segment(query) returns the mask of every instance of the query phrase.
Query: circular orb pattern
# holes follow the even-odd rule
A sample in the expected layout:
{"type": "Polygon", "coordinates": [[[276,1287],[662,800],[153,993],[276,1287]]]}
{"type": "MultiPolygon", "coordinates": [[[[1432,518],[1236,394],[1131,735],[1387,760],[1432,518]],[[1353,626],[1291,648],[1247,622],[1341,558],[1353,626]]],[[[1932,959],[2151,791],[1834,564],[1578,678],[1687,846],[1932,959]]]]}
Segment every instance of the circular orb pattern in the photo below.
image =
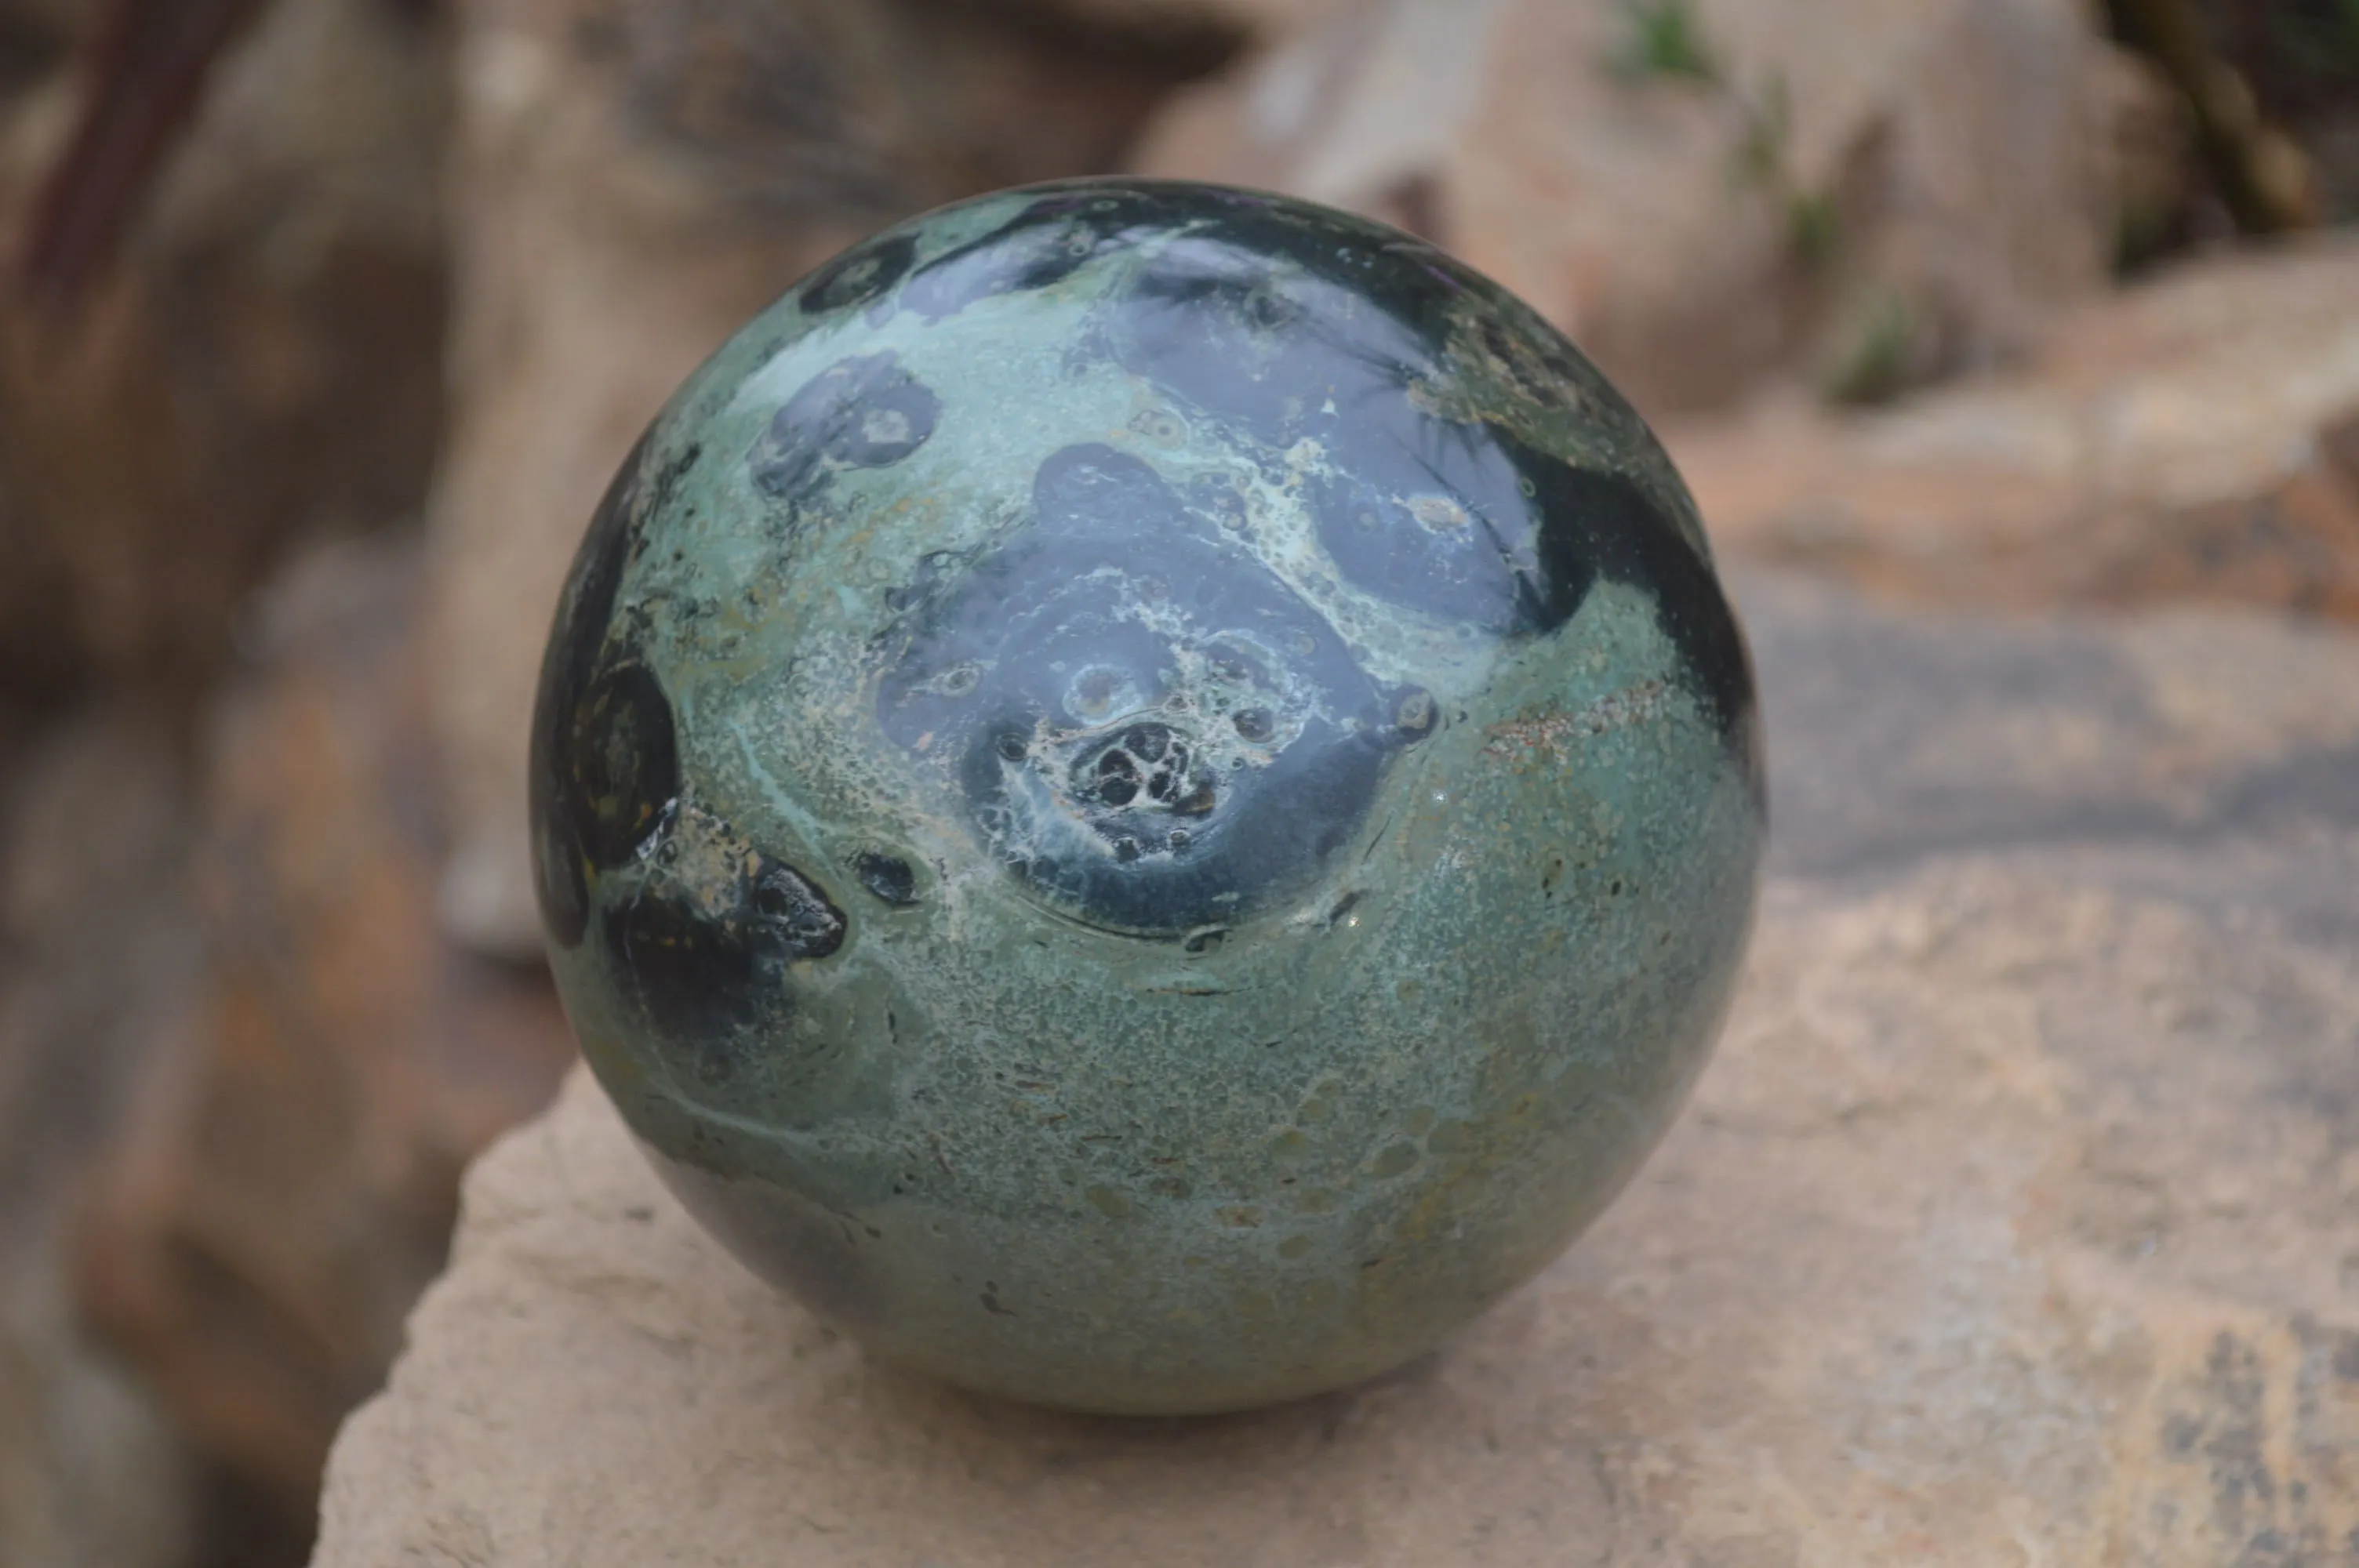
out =
{"type": "Polygon", "coordinates": [[[1750,664],[1690,498],[1644,424],[1572,346],[1513,297],[1431,246],[1375,223],[1277,196],[1167,181],[1079,181],[995,194],[915,219],[844,252],[745,327],[687,383],[623,466],[583,541],[551,635],[532,738],[536,874],[556,976],[587,1059],[671,1186],[736,1254],[882,1356],[984,1392],[1077,1409],[1160,1413],[1234,1409],[1331,1389],[1398,1365],[1544,1266],[1612,1199],[1663,1131],[1710,1050],[1749,928],[1764,814],[1750,664]]]}

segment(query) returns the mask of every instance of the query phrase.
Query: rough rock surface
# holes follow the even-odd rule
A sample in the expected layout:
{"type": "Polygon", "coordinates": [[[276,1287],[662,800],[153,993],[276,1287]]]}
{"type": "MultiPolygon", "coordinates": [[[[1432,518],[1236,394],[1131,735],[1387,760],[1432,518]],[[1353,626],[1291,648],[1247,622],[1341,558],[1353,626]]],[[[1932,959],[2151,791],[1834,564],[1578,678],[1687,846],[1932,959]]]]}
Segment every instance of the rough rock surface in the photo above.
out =
{"type": "Polygon", "coordinates": [[[739,1271],[672,1204],[586,1080],[475,1168],[452,1269],[422,1305],[388,1392],[348,1423],[332,1465],[318,1568],[449,1564],[1513,1563],[2335,1564],[2359,1551],[2359,641],[2227,615],[2181,613],[2115,623],[1895,620],[1827,589],[1744,581],[1769,708],[1779,839],[1750,975],[1721,1054],[1679,1129],[1619,1206],[1552,1271],[1432,1357],[1375,1386],[1259,1414],[1197,1422],[1097,1422],[986,1404],[876,1367],[739,1271]]]}
{"type": "Polygon", "coordinates": [[[2359,243],[2344,238],[2195,265],[2089,306],[2055,330],[2020,368],[1931,392],[1890,410],[1843,419],[1785,398],[1734,421],[1666,432],[1683,471],[1726,547],[1927,602],[1984,601],[2021,608],[2063,601],[2234,600],[2359,620],[2359,243]]]}
{"type": "Polygon", "coordinates": [[[115,1125],[131,1085],[157,1057],[196,979],[200,948],[184,881],[190,824],[185,784],[162,726],[125,706],[37,727],[5,754],[12,775],[0,780],[0,1563],[14,1568],[178,1568],[188,1562],[196,1489],[164,1411],[76,1322],[58,1236],[96,1146],[115,1125]]]}
{"type": "MultiPolygon", "coordinates": [[[[572,1053],[545,977],[503,970],[441,940],[432,899],[441,842],[433,800],[417,637],[419,566],[417,540],[392,533],[299,556],[252,608],[241,663],[207,719],[189,874],[193,977],[151,1026],[158,1040],[139,1072],[116,1068],[124,1117],[76,1194],[72,1280],[86,1320],[141,1372],[190,1446],[302,1541],[328,1444],[343,1413],[378,1387],[408,1308],[443,1264],[461,1169],[491,1140],[545,1105],[572,1053]]],[[[155,959],[132,944],[138,928],[118,915],[111,929],[80,930],[74,953],[100,988],[154,972],[155,959]]]]}

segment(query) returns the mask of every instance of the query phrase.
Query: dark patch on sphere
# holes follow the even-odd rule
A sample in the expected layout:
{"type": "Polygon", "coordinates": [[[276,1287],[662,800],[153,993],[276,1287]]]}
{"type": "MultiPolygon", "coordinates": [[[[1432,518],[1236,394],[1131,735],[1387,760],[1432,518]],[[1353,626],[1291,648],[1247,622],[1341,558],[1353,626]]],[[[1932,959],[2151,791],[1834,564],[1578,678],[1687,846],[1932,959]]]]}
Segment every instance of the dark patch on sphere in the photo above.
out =
{"type": "Polygon", "coordinates": [[[1030,202],[999,228],[937,256],[919,268],[901,293],[901,304],[931,320],[939,320],[989,297],[1047,287],[1070,276],[1096,257],[1124,245],[1134,232],[1144,232],[1182,215],[1169,199],[1147,185],[1129,189],[1078,188],[1049,193],[1030,202]]]}
{"type": "Polygon", "coordinates": [[[603,871],[624,864],[653,831],[666,808],[678,797],[679,784],[673,711],[653,674],[635,663],[607,669],[595,679],[577,708],[570,746],[562,762],[572,773],[567,794],[576,807],[575,836],[591,865],[603,871]]]}
{"type": "Polygon", "coordinates": [[[795,1014],[784,968],[794,960],[824,958],[841,948],[847,930],[843,914],[819,887],[792,866],[757,850],[747,855],[732,885],[719,889],[688,889],[666,885],[644,887],[606,911],[603,925],[610,958],[654,1033],[679,1056],[725,1059],[736,1048],[772,1038],[795,1014]]]}
{"type": "Polygon", "coordinates": [[[639,466],[646,441],[643,437],[614,475],[578,548],[560,598],[539,676],[530,740],[529,806],[537,896],[545,926],[560,945],[578,946],[589,920],[588,889],[577,830],[570,752],[575,713],[612,616],[614,601],[631,546],[630,515],[638,492],[639,466]]]}
{"type": "Polygon", "coordinates": [[[1624,474],[1580,469],[1504,438],[1515,450],[1520,470],[1536,477],[1539,506],[1539,552],[1543,571],[1553,581],[1585,575],[1633,587],[1654,597],[1660,626],[1680,654],[1696,695],[1727,740],[1746,744],[1756,722],[1754,673],[1744,636],[1709,562],[1698,554],[1645,490],[1624,474]]]}
{"type": "Polygon", "coordinates": [[[916,875],[908,862],[897,857],[875,851],[863,851],[854,858],[853,870],[862,885],[875,897],[893,907],[907,907],[918,903],[916,875]]]}
{"type": "Polygon", "coordinates": [[[531,730],[529,801],[537,894],[547,930],[566,947],[579,945],[588,928],[591,871],[620,863],[614,838],[642,816],[637,806],[653,797],[658,807],[677,790],[677,753],[668,702],[651,679],[605,686],[594,714],[584,710],[592,692],[637,658],[635,650],[612,644],[615,611],[624,575],[639,547],[647,518],[664,514],[675,492],[701,456],[701,443],[690,443],[650,476],[645,471],[647,441],[644,437],[619,468],[582,540],[563,590],[541,669],[531,730]],[[647,758],[634,758],[619,724],[655,749],[647,758]],[[609,786],[619,786],[629,798],[608,795],[609,786]]]}
{"type": "Polygon", "coordinates": [[[798,306],[806,316],[864,307],[876,300],[907,274],[916,255],[916,240],[913,234],[902,233],[872,239],[854,245],[810,274],[797,291],[798,306]]]}
{"type": "Polygon", "coordinates": [[[1048,903],[1102,929],[1173,938],[1203,925],[1243,919],[1308,886],[1363,821],[1391,756],[1419,735],[1395,722],[1405,694],[1384,689],[1353,662],[1335,629],[1271,570],[1231,544],[1217,517],[1194,508],[1149,463],[1098,443],[1061,448],[1035,470],[1032,527],[912,591],[878,699],[879,723],[911,755],[942,759],[981,844],[1048,903]]]}
{"type": "Polygon", "coordinates": [[[882,469],[917,451],[933,433],[942,406],[937,395],[901,365],[897,355],[890,351],[844,359],[816,375],[782,406],[747,459],[752,475],[762,492],[783,500],[800,503],[814,498],[840,469],[882,469]]]}

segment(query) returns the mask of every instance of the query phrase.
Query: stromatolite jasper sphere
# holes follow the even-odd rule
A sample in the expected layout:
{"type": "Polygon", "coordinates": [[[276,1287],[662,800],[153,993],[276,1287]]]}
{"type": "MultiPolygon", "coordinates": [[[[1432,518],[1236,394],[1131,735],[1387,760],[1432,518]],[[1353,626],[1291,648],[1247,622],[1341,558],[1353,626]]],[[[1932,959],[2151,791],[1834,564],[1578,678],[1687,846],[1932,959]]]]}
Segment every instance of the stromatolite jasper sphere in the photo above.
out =
{"type": "Polygon", "coordinates": [[[742,1259],[882,1357],[982,1391],[1089,1411],[1179,1413],[1243,1407],[1333,1388],[1398,1365],[1543,1267],[1609,1202],[1661,1134],[1708,1053],[1747,934],[1764,821],[1750,665],[1690,498],[1642,421],[1567,341],[1503,289],[1411,236],[1297,200],[1185,183],[1092,180],[966,201],[878,234],[825,265],[739,332],[682,388],[625,465],[581,547],[549,648],[532,739],[538,880],[556,975],[590,1064],[684,1203],[742,1259]]]}

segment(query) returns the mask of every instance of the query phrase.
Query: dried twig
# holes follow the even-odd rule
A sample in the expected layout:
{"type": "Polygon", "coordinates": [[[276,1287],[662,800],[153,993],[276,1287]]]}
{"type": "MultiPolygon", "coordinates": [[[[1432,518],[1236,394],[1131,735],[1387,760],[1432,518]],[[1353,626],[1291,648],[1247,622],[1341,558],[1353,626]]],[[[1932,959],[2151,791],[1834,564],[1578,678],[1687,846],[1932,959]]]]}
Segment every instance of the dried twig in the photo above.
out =
{"type": "Polygon", "coordinates": [[[37,191],[17,263],[19,287],[39,308],[53,313],[66,309],[111,256],[172,146],[201,102],[206,79],[219,56],[261,10],[267,0],[114,0],[93,30],[85,69],[86,91],[72,132],[37,191]]]}

